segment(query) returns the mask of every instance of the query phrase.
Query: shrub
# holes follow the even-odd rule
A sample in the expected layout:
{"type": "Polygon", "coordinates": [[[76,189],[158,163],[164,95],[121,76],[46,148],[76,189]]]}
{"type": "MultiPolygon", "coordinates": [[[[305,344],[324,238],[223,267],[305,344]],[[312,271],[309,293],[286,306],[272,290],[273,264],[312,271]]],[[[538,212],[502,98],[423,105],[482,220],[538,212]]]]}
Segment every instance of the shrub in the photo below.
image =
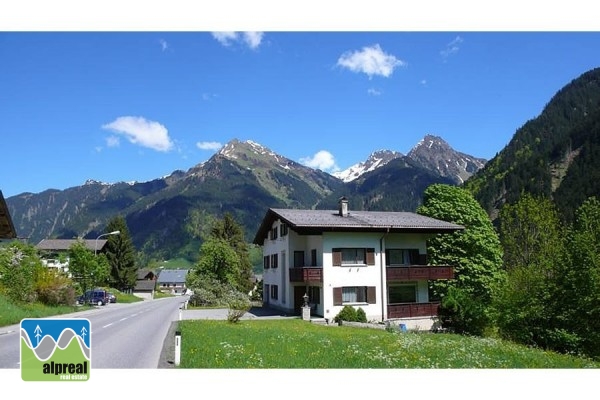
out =
{"type": "Polygon", "coordinates": [[[250,310],[251,306],[250,300],[247,296],[240,292],[230,293],[230,297],[228,300],[228,316],[227,318],[229,322],[236,323],[242,318],[244,314],[250,310]]]}
{"type": "Polygon", "coordinates": [[[367,319],[365,311],[360,307],[359,307],[356,313],[356,321],[359,322],[363,323],[367,323],[367,319]]]}
{"type": "Polygon", "coordinates": [[[75,297],[75,289],[71,280],[66,275],[48,268],[42,268],[37,274],[35,285],[35,291],[37,295],[37,301],[49,306],[68,305],[73,305],[75,297]]]}
{"type": "Polygon", "coordinates": [[[341,321],[348,321],[353,322],[357,321],[357,311],[354,307],[347,305],[343,307],[343,308],[336,316],[334,319],[335,322],[338,323],[341,321]]]}
{"type": "Polygon", "coordinates": [[[487,309],[483,303],[462,289],[450,287],[446,296],[443,297],[439,310],[439,316],[442,323],[442,327],[459,334],[468,334],[481,336],[490,324],[490,319],[487,309]]]}

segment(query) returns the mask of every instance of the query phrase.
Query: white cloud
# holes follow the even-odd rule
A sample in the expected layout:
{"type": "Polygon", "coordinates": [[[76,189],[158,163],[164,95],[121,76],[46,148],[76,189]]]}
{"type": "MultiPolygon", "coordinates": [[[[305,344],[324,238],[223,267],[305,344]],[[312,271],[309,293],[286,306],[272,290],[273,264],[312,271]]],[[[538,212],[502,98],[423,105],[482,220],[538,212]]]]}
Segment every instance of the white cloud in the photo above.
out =
{"type": "Polygon", "coordinates": [[[264,32],[246,32],[244,33],[243,34],[243,39],[250,48],[255,49],[259,47],[262,41],[263,33],[264,32]]]}
{"type": "Polygon", "coordinates": [[[199,149],[206,150],[216,151],[223,147],[223,146],[220,142],[210,141],[208,141],[203,142],[197,142],[196,145],[199,149]]]}
{"type": "Polygon", "coordinates": [[[401,66],[405,66],[406,63],[392,55],[385,53],[378,43],[370,47],[364,47],[361,51],[346,52],[338,58],[337,65],[348,69],[353,72],[361,72],[367,74],[370,78],[374,75],[379,75],[385,77],[390,77],[395,68],[401,66]]]}
{"type": "Polygon", "coordinates": [[[383,93],[379,90],[374,88],[369,88],[367,91],[368,94],[372,96],[379,96],[383,93]]]}
{"type": "Polygon", "coordinates": [[[159,151],[166,152],[171,150],[174,145],[168,134],[168,130],[164,126],[157,122],[149,121],[142,117],[123,116],[108,124],[103,125],[102,128],[112,131],[127,138],[131,143],[136,144],[159,151]]]}
{"type": "Polygon", "coordinates": [[[262,42],[264,34],[263,32],[211,32],[212,36],[220,43],[225,46],[229,46],[236,42],[241,42],[245,44],[252,49],[258,48],[262,42]]]}
{"type": "Polygon", "coordinates": [[[452,55],[457,53],[460,49],[460,45],[462,44],[464,40],[459,36],[456,37],[456,38],[446,45],[446,48],[440,51],[441,56],[445,59],[452,55]]]}
{"type": "Polygon", "coordinates": [[[325,150],[321,150],[311,157],[300,158],[300,163],[306,166],[324,171],[330,172],[334,172],[339,171],[339,167],[336,164],[334,156],[329,152],[325,150]]]}
{"type": "Polygon", "coordinates": [[[212,36],[220,43],[225,46],[229,46],[232,42],[236,41],[238,36],[236,32],[212,32],[212,36]]]}
{"type": "Polygon", "coordinates": [[[165,41],[167,40],[161,39],[159,41],[162,51],[166,51],[167,50],[169,46],[167,42],[165,41]]]}
{"type": "Polygon", "coordinates": [[[202,93],[201,96],[203,101],[209,101],[218,97],[218,95],[217,94],[207,93],[202,93]]]}
{"type": "Polygon", "coordinates": [[[118,137],[114,136],[108,136],[110,137],[106,138],[106,143],[107,147],[118,147],[120,144],[120,140],[118,137]]]}

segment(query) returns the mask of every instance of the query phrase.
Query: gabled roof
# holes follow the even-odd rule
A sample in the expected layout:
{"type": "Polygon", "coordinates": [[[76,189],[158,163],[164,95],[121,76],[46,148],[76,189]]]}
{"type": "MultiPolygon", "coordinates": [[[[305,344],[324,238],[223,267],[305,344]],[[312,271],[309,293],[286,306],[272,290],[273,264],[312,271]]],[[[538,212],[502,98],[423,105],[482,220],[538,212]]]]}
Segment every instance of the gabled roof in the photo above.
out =
{"type": "Polygon", "coordinates": [[[189,270],[187,269],[163,269],[160,273],[157,280],[158,283],[185,283],[187,274],[189,270]]]}
{"type": "Polygon", "coordinates": [[[155,289],[156,282],[153,280],[137,280],[133,290],[136,291],[151,291],[155,289]]]}
{"type": "Polygon", "coordinates": [[[255,237],[253,243],[261,246],[264,240],[275,221],[279,219],[299,234],[321,234],[325,232],[360,232],[421,233],[449,233],[464,229],[463,226],[410,212],[364,211],[351,211],[345,216],[341,216],[338,210],[310,210],[288,209],[275,209],[271,208],[267,212],[255,237]]]}
{"type": "Polygon", "coordinates": [[[137,280],[154,280],[156,277],[154,271],[153,271],[149,269],[145,268],[143,269],[139,269],[137,272],[137,280]]]}
{"type": "MultiPolygon", "coordinates": [[[[40,250],[55,251],[68,251],[73,244],[77,242],[77,239],[43,239],[36,245],[36,249],[40,250]]],[[[97,240],[93,239],[83,239],[85,244],[86,248],[92,251],[100,251],[105,245],[107,241],[106,239],[101,239],[97,240]]]]}
{"type": "Polygon", "coordinates": [[[2,192],[0,190],[0,239],[13,239],[17,237],[15,229],[9,212],[8,207],[3,196],[2,192]]]}

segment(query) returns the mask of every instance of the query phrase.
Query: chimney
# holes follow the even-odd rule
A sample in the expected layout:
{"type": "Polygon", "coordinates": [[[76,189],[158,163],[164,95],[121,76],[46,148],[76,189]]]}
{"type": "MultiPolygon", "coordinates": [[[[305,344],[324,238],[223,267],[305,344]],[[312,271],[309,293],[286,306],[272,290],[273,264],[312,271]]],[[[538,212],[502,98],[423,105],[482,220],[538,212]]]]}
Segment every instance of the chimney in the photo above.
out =
{"type": "Polygon", "coordinates": [[[339,200],[339,215],[342,217],[346,217],[348,214],[348,201],[346,197],[341,197],[339,200]]]}

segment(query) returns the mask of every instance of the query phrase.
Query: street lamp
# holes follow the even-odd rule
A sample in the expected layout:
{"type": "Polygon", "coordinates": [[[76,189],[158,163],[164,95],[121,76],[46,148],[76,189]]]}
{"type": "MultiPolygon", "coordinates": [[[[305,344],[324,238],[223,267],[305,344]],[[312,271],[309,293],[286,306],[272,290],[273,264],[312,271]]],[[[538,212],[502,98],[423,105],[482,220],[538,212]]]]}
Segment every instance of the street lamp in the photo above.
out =
{"type": "Polygon", "coordinates": [[[113,235],[119,235],[120,233],[120,231],[118,230],[99,235],[95,240],[95,256],[97,255],[97,251],[98,239],[99,239],[104,236],[113,235]]]}

